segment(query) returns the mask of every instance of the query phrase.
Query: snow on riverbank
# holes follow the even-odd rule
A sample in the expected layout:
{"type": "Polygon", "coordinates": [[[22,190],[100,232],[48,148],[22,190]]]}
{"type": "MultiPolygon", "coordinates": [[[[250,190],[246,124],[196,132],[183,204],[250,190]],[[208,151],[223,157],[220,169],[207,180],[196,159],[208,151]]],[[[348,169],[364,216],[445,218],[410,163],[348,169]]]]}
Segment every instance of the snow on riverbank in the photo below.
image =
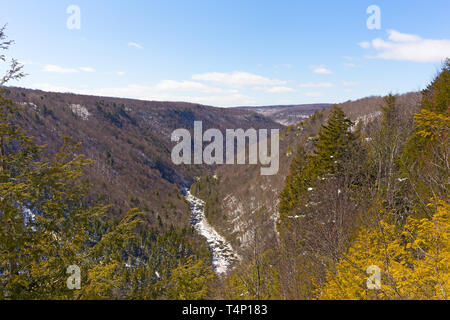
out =
{"type": "Polygon", "coordinates": [[[190,204],[191,216],[191,223],[198,232],[201,235],[205,237],[212,251],[213,261],[212,261],[214,270],[218,274],[225,274],[234,262],[240,260],[239,256],[233,249],[229,243],[211,226],[209,224],[204,216],[204,201],[192,195],[189,190],[185,190],[187,200],[190,204]]]}

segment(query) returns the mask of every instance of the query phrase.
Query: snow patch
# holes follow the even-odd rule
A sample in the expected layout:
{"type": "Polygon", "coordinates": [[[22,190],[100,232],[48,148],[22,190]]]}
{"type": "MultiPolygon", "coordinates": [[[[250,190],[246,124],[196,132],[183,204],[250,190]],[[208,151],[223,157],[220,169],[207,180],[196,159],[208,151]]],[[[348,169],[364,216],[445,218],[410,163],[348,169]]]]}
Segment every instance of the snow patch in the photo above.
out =
{"type": "Polygon", "coordinates": [[[21,103],[17,103],[22,106],[27,107],[27,106],[32,108],[33,110],[37,111],[38,108],[37,105],[31,102],[19,102],[21,103]]]}
{"type": "Polygon", "coordinates": [[[234,251],[232,247],[207,221],[204,215],[204,201],[192,195],[190,191],[186,190],[186,200],[190,203],[191,217],[191,223],[200,235],[205,237],[212,251],[213,260],[212,262],[214,271],[219,275],[226,274],[231,265],[242,258],[234,251]]]}
{"type": "Polygon", "coordinates": [[[76,115],[83,119],[84,120],[88,120],[90,115],[90,114],[86,108],[85,106],[78,104],[73,104],[69,105],[70,110],[76,115]]]}
{"type": "Polygon", "coordinates": [[[377,112],[372,113],[358,117],[351,128],[351,130],[353,133],[356,129],[359,123],[361,122],[363,126],[365,126],[370,122],[379,117],[383,114],[382,113],[381,111],[377,111],[377,112]]]}

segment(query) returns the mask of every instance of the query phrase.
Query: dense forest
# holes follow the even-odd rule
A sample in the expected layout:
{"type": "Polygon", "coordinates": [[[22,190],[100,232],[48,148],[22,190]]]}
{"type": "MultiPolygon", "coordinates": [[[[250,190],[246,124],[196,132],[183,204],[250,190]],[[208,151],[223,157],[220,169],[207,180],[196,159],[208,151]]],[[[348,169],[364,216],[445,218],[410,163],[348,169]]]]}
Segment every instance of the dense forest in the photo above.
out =
{"type": "MultiPolygon", "coordinates": [[[[211,266],[211,253],[190,225],[159,228],[149,221],[149,214],[137,206],[120,215],[112,214],[115,205],[95,200],[87,195],[94,186],[87,173],[94,162],[80,152],[81,144],[66,135],[60,138],[62,147],[49,156],[45,145],[39,145],[16,120],[21,117],[20,108],[4,92],[7,82],[23,77],[22,66],[12,59],[9,70],[0,81],[0,185],[0,299],[318,299],[447,299],[450,292],[450,221],[449,184],[450,60],[445,62],[439,74],[423,92],[419,110],[405,110],[393,94],[384,98],[381,117],[358,123],[352,122],[340,107],[333,105],[318,130],[318,135],[304,143],[296,143],[290,147],[291,160],[289,171],[279,195],[278,217],[275,223],[276,241],[263,245],[267,228],[273,227],[264,208],[254,213],[252,236],[244,258],[231,272],[224,276],[215,275],[211,266]],[[81,285],[75,291],[68,284],[73,266],[80,269],[81,285]]],[[[210,177],[198,181],[191,189],[203,198],[217,199],[212,192],[215,179],[210,177]]],[[[317,125],[317,119],[323,117],[323,112],[316,112],[311,118],[287,128],[285,132],[317,125]]],[[[208,206],[207,219],[219,221],[220,208],[208,206]]],[[[12,43],[0,29],[0,49],[8,49],[12,43]]],[[[0,55],[1,62],[8,62],[4,55],[0,55]]]]}

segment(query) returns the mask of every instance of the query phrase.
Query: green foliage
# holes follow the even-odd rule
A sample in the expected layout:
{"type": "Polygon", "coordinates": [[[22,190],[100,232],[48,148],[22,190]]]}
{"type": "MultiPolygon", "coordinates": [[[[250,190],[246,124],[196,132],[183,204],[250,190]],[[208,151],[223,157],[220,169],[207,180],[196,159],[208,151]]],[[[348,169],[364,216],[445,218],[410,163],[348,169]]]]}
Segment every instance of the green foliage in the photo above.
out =
{"type": "Polygon", "coordinates": [[[205,215],[208,220],[214,225],[216,225],[221,211],[221,207],[220,203],[219,196],[215,191],[215,187],[218,183],[217,179],[212,176],[208,175],[208,176],[199,177],[197,181],[193,184],[190,191],[205,202],[205,215]]]}
{"type": "Polygon", "coordinates": [[[209,294],[209,286],[214,277],[211,266],[207,264],[202,260],[195,261],[190,258],[185,264],[179,266],[173,270],[169,283],[169,287],[167,290],[167,298],[171,300],[203,300],[207,298],[209,294]]]}
{"type": "Polygon", "coordinates": [[[277,269],[272,266],[271,263],[273,253],[269,251],[263,254],[260,261],[252,261],[251,263],[242,265],[236,270],[226,279],[225,284],[226,298],[234,300],[274,300],[281,299],[281,292],[280,277],[277,269]]]}
{"type": "Polygon", "coordinates": [[[449,173],[450,169],[448,160],[449,154],[449,142],[448,135],[450,124],[450,60],[447,60],[442,71],[428,88],[423,92],[422,109],[420,113],[415,114],[415,129],[413,133],[409,138],[401,155],[401,164],[403,176],[408,179],[410,190],[409,196],[413,202],[413,209],[417,215],[425,212],[428,216],[431,212],[427,208],[426,203],[429,198],[438,196],[443,199],[448,199],[449,191],[449,173]]]}
{"type": "Polygon", "coordinates": [[[334,107],[328,119],[327,125],[323,126],[320,132],[318,141],[315,145],[314,154],[315,152],[314,163],[316,173],[319,174],[326,172],[332,174],[338,173],[339,165],[344,159],[356,137],[350,130],[350,129],[353,124],[345,115],[341,108],[334,107]]]}
{"type": "MultiPolygon", "coordinates": [[[[324,299],[437,299],[448,299],[450,288],[450,205],[443,201],[438,200],[428,205],[434,213],[432,219],[423,219],[409,218],[406,224],[402,226],[384,220],[380,221],[379,225],[361,230],[349,251],[344,255],[334,271],[329,271],[324,287],[318,290],[319,298],[324,299]],[[369,275],[366,271],[372,264],[380,268],[380,288],[368,288],[367,283],[369,275]]],[[[384,215],[388,220],[390,215],[384,215]]]]}
{"type": "Polygon", "coordinates": [[[350,130],[353,124],[345,115],[341,108],[335,107],[331,111],[327,124],[322,126],[317,142],[314,143],[314,149],[312,154],[308,154],[302,146],[297,150],[297,153],[291,164],[290,171],[286,179],[285,186],[280,195],[280,216],[282,223],[290,224],[287,216],[296,214],[301,203],[305,204],[308,200],[307,189],[311,188],[321,181],[326,177],[335,176],[339,176],[350,170],[359,175],[358,169],[361,165],[358,158],[363,151],[358,144],[358,133],[354,133],[350,130]]]}
{"type": "Polygon", "coordinates": [[[66,138],[63,148],[54,156],[54,162],[43,162],[39,160],[39,153],[42,148],[34,145],[31,138],[9,121],[8,117],[13,111],[10,101],[2,100],[0,115],[0,165],[0,270],[2,270],[2,288],[1,293],[4,298],[27,299],[35,297],[46,298],[52,297],[67,298],[72,294],[65,288],[66,270],[67,266],[79,263],[82,257],[79,253],[89,239],[89,224],[104,215],[106,208],[101,206],[86,207],[82,200],[88,185],[82,181],[83,168],[92,162],[80,155],[72,157],[78,146],[66,138]]]}
{"type": "MultiPolygon", "coordinates": [[[[0,298],[7,299],[107,299],[129,298],[152,299],[163,297],[171,279],[178,281],[171,271],[187,261],[198,261],[196,250],[200,248],[187,238],[194,236],[189,231],[170,229],[161,235],[142,227],[143,214],[136,209],[131,210],[118,223],[107,215],[108,206],[90,204],[85,197],[90,187],[84,177],[84,169],[93,162],[76,153],[80,145],[67,138],[61,150],[45,161],[40,160],[44,146],[36,146],[30,137],[11,121],[10,117],[16,110],[11,101],[1,97],[0,132],[0,298]],[[68,276],[66,270],[69,265],[78,265],[81,270],[81,290],[68,290],[66,283],[68,276]]],[[[198,250],[204,258],[210,259],[209,253],[198,250]]],[[[179,296],[183,294],[182,287],[177,290],[179,296]]],[[[189,296],[196,297],[190,290],[189,296]]],[[[207,290],[199,287],[197,291],[207,290]]]]}
{"type": "Polygon", "coordinates": [[[439,74],[431,84],[423,91],[423,95],[422,108],[435,113],[448,115],[450,106],[450,59],[447,59],[444,64],[443,68],[439,74]]]}
{"type": "MultiPolygon", "coordinates": [[[[69,137],[64,137],[64,144],[56,154],[50,154],[45,147],[36,145],[18,124],[28,114],[16,108],[11,100],[10,90],[3,91],[2,87],[7,81],[23,78],[22,66],[13,58],[4,78],[0,78],[0,299],[156,299],[165,297],[167,288],[177,288],[177,295],[185,295],[195,298],[202,298],[207,286],[206,282],[199,282],[195,292],[185,286],[180,286],[179,280],[185,276],[177,267],[188,262],[193,264],[192,271],[194,276],[204,274],[206,280],[210,277],[202,270],[198,270],[197,260],[203,266],[203,259],[210,259],[210,254],[194,238],[191,229],[176,229],[172,226],[161,234],[148,227],[148,218],[137,209],[130,209],[124,216],[120,207],[119,216],[111,217],[113,207],[95,203],[89,195],[91,186],[86,179],[86,172],[93,161],[80,154],[80,143],[74,143],[69,137]],[[68,267],[76,265],[80,270],[81,288],[74,290],[68,288],[68,267]]],[[[120,128],[126,124],[137,125],[136,119],[129,115],[125,105],[118,106],[114,103],[110,106],[102,101],[97,104],[97,109],[107,119],[120,128]]],[[[59,109],[50,109],[43,103],[43,109],[34,111],[42,112],[44,119],[36,113],[34,117],[43,125],[47,123],[45,116],[49,115],[54,119],[62,114],[59,109]]],[[[0,50],[8,49],[13,42],[6,39],[3,26],[0,30],[0,50]]],[[[111,148],[106,148],[105,156],[112,167],[116,165],[111,148]]],[[[60,96],[56,94],[47,99],[47,95],[40,97],[42,102],[53,103],[60,96]]],[[[142,198],[138,195],[130,193],[130,202],[138,206],[142,198]]],[[[0,62],[6,62],[6,55],[0,55],[0,62]]],[[[27,94],[20,92],[20,98],[25,98],[27,94]]],[[[158,214],[159,223],[162,228],[162,222],[158,214]]],[[[49,139],[54,147],[56,142],[49,139]]]]}
{"type": "Polygon", "coordinates": [[[450,100],[450,64],[448,59],[441,72],[423,93],[421,112],[414,115],[414,126],[412,131],[404,127],[398,113],[394,96],[387,96],[383,110],[383,119],[379,130],[374,134],[370,149],[371,166],[375,177],[372,202],[368,201],[370,208],[358,235],[347,252],[342,254],[338,263],[327,271],[326,281],[323,286],[318,286],[317,293],[321,299],[447,299],[450,288],[448,263],[449,257],[449,210],[448,197],[449,193],[448,132],[450,124],[449,112],[450,100]],[[381,288],[374,290],[369,290],[366,285],[367,276],[366,269],[371,265],[378,265],[381,270],[381,288]]]}

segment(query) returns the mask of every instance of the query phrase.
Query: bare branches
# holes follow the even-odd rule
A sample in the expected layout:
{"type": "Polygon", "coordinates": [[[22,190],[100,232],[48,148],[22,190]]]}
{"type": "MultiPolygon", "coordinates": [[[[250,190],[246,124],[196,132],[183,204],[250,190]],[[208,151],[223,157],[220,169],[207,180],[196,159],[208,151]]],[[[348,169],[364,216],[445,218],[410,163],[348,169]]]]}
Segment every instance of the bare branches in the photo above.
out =
{"type": "Polygon", "coordinates": [[[18,80],[26,76],[26,74],[22,71],[24,66],[17,61],[16,59],[12,59],[11,64],[9,69],[0,81],[0,87],[12,80],[18,80]]]}
{"type": "MultiPolygon", "coordinates": [[[[9,68],[4,76],[0,80],[0,87],[2,87],[8,82],[14,80],[19,80],[27,75],[23,72],[23,65],[19,63],[17,59],[12,59],[9,68]]],[[[15,43],[13,40],[8,40],[5,32],[7,24],[0,28],[0,50],[8,50],[11,45],[15,43]]],[[[5,54],[0,54],[0,61],[6,62],[7,59],[5,54]]]]}
{"type": "MultiPolygon", "coordinates": [[[[6,25],[7,27],[6,23],[4,26],[0,28],[0,50],[6,50],[15,42],[12,40],[6,40],[7,38],[5,33],[6,25]]],[[[6,59],[5,55],[0,55],[0,60],[5,61],[6,59]]]]}

